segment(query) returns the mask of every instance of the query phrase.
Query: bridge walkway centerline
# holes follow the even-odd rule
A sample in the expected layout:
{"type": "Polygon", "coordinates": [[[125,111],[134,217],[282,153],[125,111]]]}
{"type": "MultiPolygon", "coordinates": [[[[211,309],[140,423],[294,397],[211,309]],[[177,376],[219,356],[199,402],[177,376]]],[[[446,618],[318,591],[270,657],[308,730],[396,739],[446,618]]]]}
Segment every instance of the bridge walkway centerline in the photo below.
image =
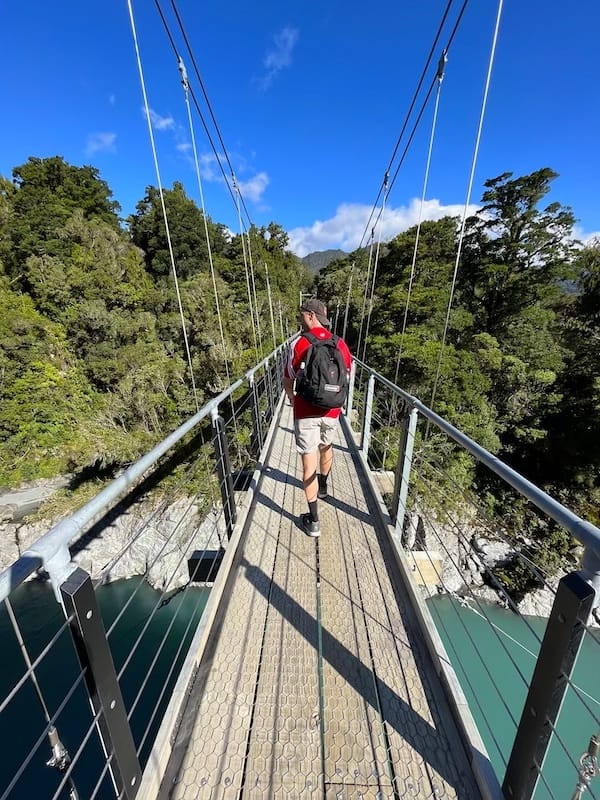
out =
{"type": "Polygon", "coordinates": [[[481,798],[463,741],[441,686],[396,562],[389,538],[374,510],[371,492],[351,442],[340,425],[334,448],[334,465],[329,482],[330,497],[319,503],[322,536],[315,540],[304,535],[297,518],[305,509],[300,460],[295,449],[291,408],[286,403],[281,412],[234,561],[227,591],[223,595],[184,709],[159,797],[173,800],[231,798],[317,798],[379,800],[385,798],[481,798]]]}

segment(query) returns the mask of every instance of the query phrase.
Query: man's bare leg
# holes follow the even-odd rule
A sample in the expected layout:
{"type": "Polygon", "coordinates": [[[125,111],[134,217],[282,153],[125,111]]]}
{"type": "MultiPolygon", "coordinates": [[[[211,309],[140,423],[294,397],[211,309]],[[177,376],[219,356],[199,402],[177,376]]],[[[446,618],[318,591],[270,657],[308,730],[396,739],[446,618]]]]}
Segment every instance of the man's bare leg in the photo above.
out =
{"type": "Polygon", "coordinates": [[[319,445],[319,451],[320,473],[325,479],[328,476],[332,466],[333,458],[333,445],[319,445]]]}
{"type": "Polygon", "coordinates": [[[317,452],[306,453],[301,455],[303,470],[303,484],[306,497],[313,519],[318,519],[318,515],[315,517],[318,486],[317,475],[317,463],[318,459],[317,452]],[[315,506],[311,506],[314,502],[315,506]]]}

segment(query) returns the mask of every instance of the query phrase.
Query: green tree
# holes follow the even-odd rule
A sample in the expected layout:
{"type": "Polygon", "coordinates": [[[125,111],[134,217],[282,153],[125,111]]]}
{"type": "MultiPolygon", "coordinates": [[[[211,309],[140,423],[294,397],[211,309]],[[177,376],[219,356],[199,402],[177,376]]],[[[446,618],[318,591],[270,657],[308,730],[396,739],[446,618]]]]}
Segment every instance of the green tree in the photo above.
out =
{"type": "Polygon", "coordinates": [[[86,220],[101,220],[116,230],[119,226],[118,215],[119,205],[111,199],[112,193],[106,183],[100,179],[98,170],[90,166],[77,167],[67,164],[61,156],[45,159],[31,157],[26,164],[13,169],[14,193],[10,196],[11,214],[8,247],[4,257],[7,269],[13,278],[19,279],[24,289],[29,288],[21,273],[25,260],[31,255],[44,255],[61,257],[64,253],[64,242],[60,233],[68,220],[77,209],[86,220]]]}
{"type": "MultiPolygon", "coordinates": [[[[194,201],[188,198],[181,183],[175,182],[172,189],[163,190],[163,196],[167,217],[172,251],[178,278],[185,279],[199,271],[208,269],[208,251],[203,214],[194,201]]],[[[160,193],[156,187],[148,186],[146,192],[146,197],[136,205],[136,213],[129,218],[129,223],[132,240],[143,251],[147,270],[155,278],[165,277],[171,274],[172,269],[169,242],[166,231],[160,193]]],[[[215,256],[223,252],[227,245],[227,238],[224,226],[215,224],[207,217],[211,251],[215,256]]]]}

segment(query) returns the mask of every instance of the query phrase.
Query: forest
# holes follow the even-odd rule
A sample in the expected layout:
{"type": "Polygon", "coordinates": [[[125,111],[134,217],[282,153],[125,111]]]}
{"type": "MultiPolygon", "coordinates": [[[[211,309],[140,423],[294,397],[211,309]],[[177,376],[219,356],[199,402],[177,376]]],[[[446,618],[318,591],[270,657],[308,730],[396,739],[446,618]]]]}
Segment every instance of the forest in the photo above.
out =
{"type": "MultiPolygon", "coordinates": [[[[369,335],[361,351],[368,364],[428,405],[435,382],[435,411],[577,513],[598,524],[600,496],[600,241],[583,244],[574,239],[575,214],[569,206],[544,201],[557,175],[548,167],[518,178],[509,172],[486,181],[479,211],[465,222],[460,260],[456,265],[461,221],[451,217],[421,224],[415,258],[415,227],[381,246],[373,290],[369,335]],[[450,314],[446,320],[451,282],[457,272],[450,314]]],[[[159,191],[149,186],[132,216],[123,221],[110,189],[93,166],[71,166],[60,157],[30,159],[0,181],[0,485],[13,488],[27,481],[86,470],[117,470],[140,456],[195,411],[159,191]]],[[[347,341],[354,352],[362,339],[366,291],[372,268],[368,247],[332,261],[315,276],[288,249],[288,235],[277,222],[236,235],[202,213],[177,182],[164,195],[195,381],[201,405],[224,388],[294,329],[300,291],[312,291],[340,314],[348,307],[347,341]],[[249,306],[248,253],[251,257],[256,311],[264,337],[257,341],[249,306]],[[215,289],[220,303],[222,327],[216,314],[215,289]],[[274,308],[278,322],[274,331],[269,320],[274,308]]],[[[498,489],[470,470],[455,469],[454,478],[477,488],[502,512],[504,502],[498,489]]],[[[550,553],[558,543],[545,531],[550,553]]],[[[517,525],[519,509],[509,504],[517,525]]]]}
{"type": "Polygon", "coordinates": [[[158,189],[150,186],[131,217],[122,221],[111,191],[94,167],[69,165],[60,157],[43,159],[33,158],[13,170],[12,180],[0,177],[0,486],[15,487],[24,482],[66,473],[114,472],[138,458],[196,411],[187,358],[189,350],[200,407],[274,348],[269,296],[277,318],[277,345],[288,332],[283,322],[296,317],[300,292],[312,279],[302,262],[286,249],[288,237],[276,223],[235,236],[203,214],[178,183],[163,193],[187,336],[186,346],[172,273],[170,253],[158,189]],[[262,323],[259,341],[249,307],[248,272],[252,268],[251,298],[262,323]],[[215,298],[219,300],[220,325],[215,298]]]}

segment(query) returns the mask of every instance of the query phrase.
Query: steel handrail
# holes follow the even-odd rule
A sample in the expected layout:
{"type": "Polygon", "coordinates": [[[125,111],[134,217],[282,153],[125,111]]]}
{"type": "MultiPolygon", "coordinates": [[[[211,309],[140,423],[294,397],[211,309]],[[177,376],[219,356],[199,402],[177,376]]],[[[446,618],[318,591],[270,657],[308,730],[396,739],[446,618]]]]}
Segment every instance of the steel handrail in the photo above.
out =
{"type": "Polygon", "coordinates": [[[403,399],[410,407],[415,409],[486,466],[553,519],[568,530],[578,541],[596,552],[598,558],[600,558],[600,529],[590,522],[579,517],[545,492],[441,417],[416,398],[400,388],[360,360],[355,358],[356,363],[378,381],[403,399]]]}

